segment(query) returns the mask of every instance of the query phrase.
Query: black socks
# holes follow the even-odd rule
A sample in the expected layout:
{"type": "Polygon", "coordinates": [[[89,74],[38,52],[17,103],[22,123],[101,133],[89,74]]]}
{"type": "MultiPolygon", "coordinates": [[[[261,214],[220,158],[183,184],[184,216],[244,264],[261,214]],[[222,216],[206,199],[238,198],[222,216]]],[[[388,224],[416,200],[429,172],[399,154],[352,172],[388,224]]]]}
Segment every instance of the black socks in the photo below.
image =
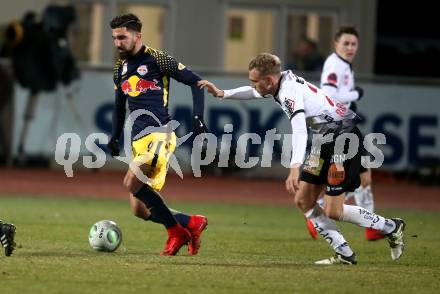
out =
{"type": "Polygon", "coordinates": [[[144,203],[150,211],[151,215],[149,219],[154,222],[163,224],[167,229],[174,226],[178,223],[170,210],[166,205],[160,195],[155,191],[148,186],[144,184],[139,191],[134,194],[134,196],[144,203]]]}

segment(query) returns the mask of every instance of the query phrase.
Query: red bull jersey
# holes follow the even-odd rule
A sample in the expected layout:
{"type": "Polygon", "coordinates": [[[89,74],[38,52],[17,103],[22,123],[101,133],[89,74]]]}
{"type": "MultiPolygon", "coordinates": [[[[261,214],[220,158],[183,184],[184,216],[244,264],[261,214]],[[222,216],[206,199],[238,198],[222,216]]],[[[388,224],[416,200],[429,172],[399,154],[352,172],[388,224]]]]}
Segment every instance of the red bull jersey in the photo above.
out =
{"type": "Polygon", "coordinates": [[[119,138],[124,125],[125,113],[125,106],[127,101],[129,111],[132,112],[141,109],[145,109],[152,113],[154,117],[150,115],[143,115],[137,118],[132,129],[132,140],[138,140],[141,132],[148,127],[155,127],[162,126],[168,123],[171,119],[168,111],[169,97],[170,77],[189,86],[196,87],[197,83],[201,78],[165,52],[148,47],[142,46],[139,52],[127,59],[123,60],[121,59],[116,62],[114,69],[115,97],[115,109],[113,117],[113,137],[119,138]]]}

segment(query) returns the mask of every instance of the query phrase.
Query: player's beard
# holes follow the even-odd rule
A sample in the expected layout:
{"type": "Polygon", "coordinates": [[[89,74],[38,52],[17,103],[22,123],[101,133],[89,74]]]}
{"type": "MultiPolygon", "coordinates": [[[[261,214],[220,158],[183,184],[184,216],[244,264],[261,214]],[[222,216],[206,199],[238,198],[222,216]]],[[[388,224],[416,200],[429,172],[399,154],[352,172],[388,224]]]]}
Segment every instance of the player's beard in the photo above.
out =
{"type": "Polygon", "coordinates": [[[123,49],[119,51],[120,58],[122,59],[126,59],[134,55],[135,44],[133,44],[130,49],[128,49],[120,48],[123,49]]]}

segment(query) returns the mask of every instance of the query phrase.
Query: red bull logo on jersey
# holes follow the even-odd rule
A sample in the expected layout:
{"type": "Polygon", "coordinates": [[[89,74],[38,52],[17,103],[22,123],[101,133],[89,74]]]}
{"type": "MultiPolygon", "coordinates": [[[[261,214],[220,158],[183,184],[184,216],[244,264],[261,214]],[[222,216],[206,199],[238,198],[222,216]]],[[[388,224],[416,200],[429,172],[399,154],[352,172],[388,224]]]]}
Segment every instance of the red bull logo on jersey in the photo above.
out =
{"type": "Polygon", "coordinates": [[[142,93],[145,93],[150,90],[159,90],[163,89],[159,86],[157,86],[157,81],[155,80],[151,81],[140,78],[137,76],[133,75],[128,78],[128,79],[121,83],[121,89],[125,95],[128,95],[132,97],[136,97],[142,93]]]}

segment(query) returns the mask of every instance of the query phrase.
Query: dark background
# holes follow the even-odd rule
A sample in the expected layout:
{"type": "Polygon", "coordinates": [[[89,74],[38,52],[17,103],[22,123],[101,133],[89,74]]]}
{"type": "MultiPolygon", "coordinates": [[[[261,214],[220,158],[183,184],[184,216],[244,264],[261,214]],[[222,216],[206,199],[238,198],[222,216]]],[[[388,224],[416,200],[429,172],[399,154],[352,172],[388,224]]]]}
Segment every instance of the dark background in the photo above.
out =
{"type": "Polygon", "coordinates": [[[390,1],[377,1],[377,26],[376,55],[374,71],[377,74],[407,76],[440,77],[440,17],[439,10],[434,7],[433,2],[423,1],[412,2],[390,1]]]}

